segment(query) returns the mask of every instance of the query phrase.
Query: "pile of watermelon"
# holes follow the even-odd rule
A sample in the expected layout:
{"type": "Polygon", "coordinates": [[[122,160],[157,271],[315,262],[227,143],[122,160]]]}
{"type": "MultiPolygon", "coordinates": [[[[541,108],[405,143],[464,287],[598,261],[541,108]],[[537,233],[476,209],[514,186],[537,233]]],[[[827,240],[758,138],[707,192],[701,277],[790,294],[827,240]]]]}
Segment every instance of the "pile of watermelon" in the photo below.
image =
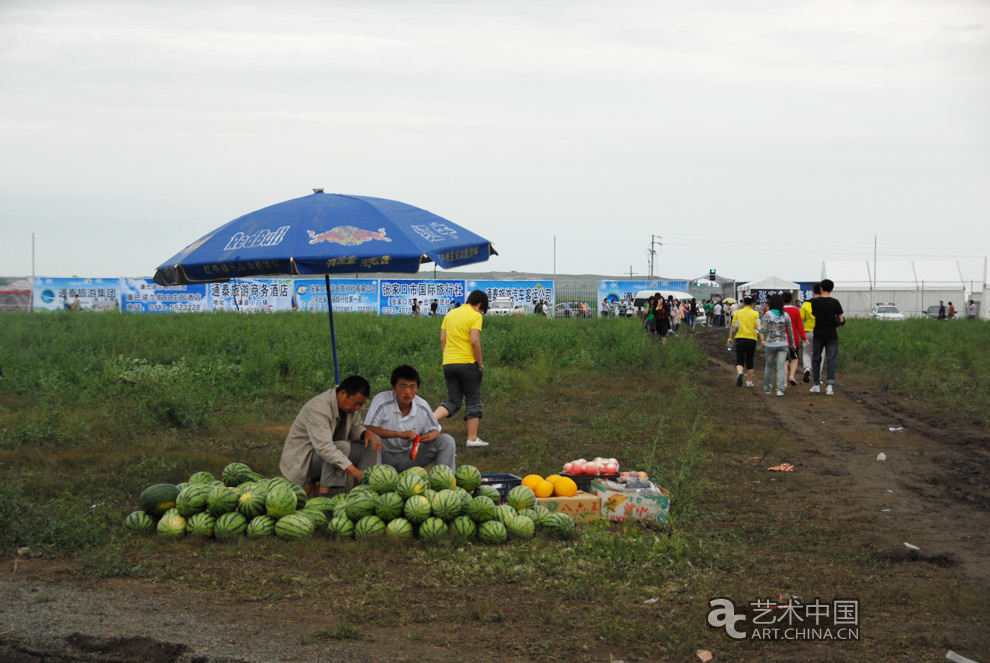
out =
{"type": "Polygon", "coordinates": [[[207,472],[197,472],[180,485],[158,484],[147,488],[140,497],[141,509],[130,514],[124,521],[125,527],[137,532],[157,531],[164,538],[175,539],[185,536],[213,538],[224,543],[244,536],[251,538],[276,537],[287,540],[309,537],[320,531],[334,537],[362,539],[379,535],[401,539],[417,538],[427,542],[447,537],[491,543],[533,538],[537,530],[561,539],[574,536],[575,524],[566,514],[550,512],[536,503],[535,492],[523,485],[510,490],[503,505],[498,489],[481,484],[481,474],[474,466],[462,465],[455,472],[445,466],[436,466],[429,471],[417,466],[399,473],[389,465],[376,465],[365,471],[363,482],[346,495],[308,498],[302,488],[282,477],[265,478],[251,470],[244,462],[228,464],[219,480],[207,472]]]}

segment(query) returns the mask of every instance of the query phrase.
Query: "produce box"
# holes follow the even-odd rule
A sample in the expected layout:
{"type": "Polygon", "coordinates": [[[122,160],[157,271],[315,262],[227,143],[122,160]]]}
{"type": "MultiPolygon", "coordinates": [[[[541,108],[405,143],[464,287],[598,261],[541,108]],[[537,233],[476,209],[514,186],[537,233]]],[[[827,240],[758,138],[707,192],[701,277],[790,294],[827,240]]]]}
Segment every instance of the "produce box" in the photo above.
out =
{"type": "Polygon", "coordinates": [[[482,475],[482,485],[488,485],[492,486],[499,491],[501,498],[501,503],[505,503],[508,494],[512,488],[521,485],[522,478],[515,475],[502,473],[504,474],[500,474],[482,475]]]}
{"type": "Polygon", "coordinates": [[[596,520],[602,517],[602,503],[599,497],[584,491],[578,491],[573,497],[556,497],[538,498],[537,503],[548,509],[551,513],[560,512],[570,516],[575,523],[582,523],[596,520]]]}
{"type": "Polygon", "coordinates": [[[591,483],[591,492],[601,499],[602,517],[611,521],[622,522],[629,520],[639,520],[652,525],[661,525],[666,521],[669,510],[671,496],[669,492],[660,486],[654,491],[623,489],[615,482],[596,480],[591,483]]]}
{"type": "Polygon", "coordinates": [[[602,475],[589,475],[585,474],[579,475],[574,475],[566,473],[561,473],[560,476],[572,479],[576,484],[579,491],[590,492],[590,487],[592,480],[601,479],[613,480],[618,478],[620,474],[602,475]]]}

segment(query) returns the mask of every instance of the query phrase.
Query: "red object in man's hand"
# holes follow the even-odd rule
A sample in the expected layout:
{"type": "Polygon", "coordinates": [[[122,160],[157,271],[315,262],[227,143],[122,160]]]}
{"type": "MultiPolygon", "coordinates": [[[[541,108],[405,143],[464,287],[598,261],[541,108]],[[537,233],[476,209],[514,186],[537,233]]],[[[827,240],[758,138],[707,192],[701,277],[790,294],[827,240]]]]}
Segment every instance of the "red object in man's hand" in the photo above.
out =
{"type": "Polygon", "coordinates": [[[410,459],[415,460],[418,451],[418,447],[421,439],[420,435],[416,435],[410,453],[410,459]]]}

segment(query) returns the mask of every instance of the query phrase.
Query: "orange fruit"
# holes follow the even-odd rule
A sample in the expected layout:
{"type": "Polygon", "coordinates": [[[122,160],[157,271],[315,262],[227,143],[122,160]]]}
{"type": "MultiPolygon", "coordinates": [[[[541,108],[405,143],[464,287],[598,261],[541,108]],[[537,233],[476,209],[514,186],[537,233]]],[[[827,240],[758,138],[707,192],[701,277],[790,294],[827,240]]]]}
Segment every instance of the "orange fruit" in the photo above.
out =
{"type": "Polygon", "coordinates": [[[533,490],[537,498],[543,498],[550,497],[554,492],[554,484],[549,481],[545,480],[539,483],[533,490]]]}
{"type": "Polygon", "coordinates": [[[561,476],[556,474],[553,474],[549,476],[544,480],[548,481],[553,484],[554,483],[559,479],[562,478],[561,476]]]}
{"type": "Polygon", "coordinates": [[[542,476],[534,474],[530,474],[523,478],[521,482],[521,485],[525,486],[535,491],[537,485],[544,480],[542,476]]]}
{"type": "Polygon", "coordinates": [[[570,497],[575,495],[577,491],[577,484],[571,479],[566,477],[562,477],[553,484],[554,488],[554,495],[562,497],[570,497]]]}

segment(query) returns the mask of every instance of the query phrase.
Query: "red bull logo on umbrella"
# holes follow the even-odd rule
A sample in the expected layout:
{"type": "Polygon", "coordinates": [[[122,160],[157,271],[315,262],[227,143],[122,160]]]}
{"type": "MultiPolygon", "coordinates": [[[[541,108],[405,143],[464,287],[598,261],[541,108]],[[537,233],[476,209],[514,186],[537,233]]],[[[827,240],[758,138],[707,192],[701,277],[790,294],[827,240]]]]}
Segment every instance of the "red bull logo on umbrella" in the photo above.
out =
{"type": "Polygon", "coordinates": [[[386,237],[386,233],[385,228],[379,228],[377,232],[369,231],[357,228],[353,226],[338,226],[330,230],[317,234],[312,231],[307,231],[310,237],[309,244],[314,244],[325,241],[329,243],[335,243],[347,246],[352,246],[359,245],[374,240],[390,242],[390,238],[386,237]]]}

